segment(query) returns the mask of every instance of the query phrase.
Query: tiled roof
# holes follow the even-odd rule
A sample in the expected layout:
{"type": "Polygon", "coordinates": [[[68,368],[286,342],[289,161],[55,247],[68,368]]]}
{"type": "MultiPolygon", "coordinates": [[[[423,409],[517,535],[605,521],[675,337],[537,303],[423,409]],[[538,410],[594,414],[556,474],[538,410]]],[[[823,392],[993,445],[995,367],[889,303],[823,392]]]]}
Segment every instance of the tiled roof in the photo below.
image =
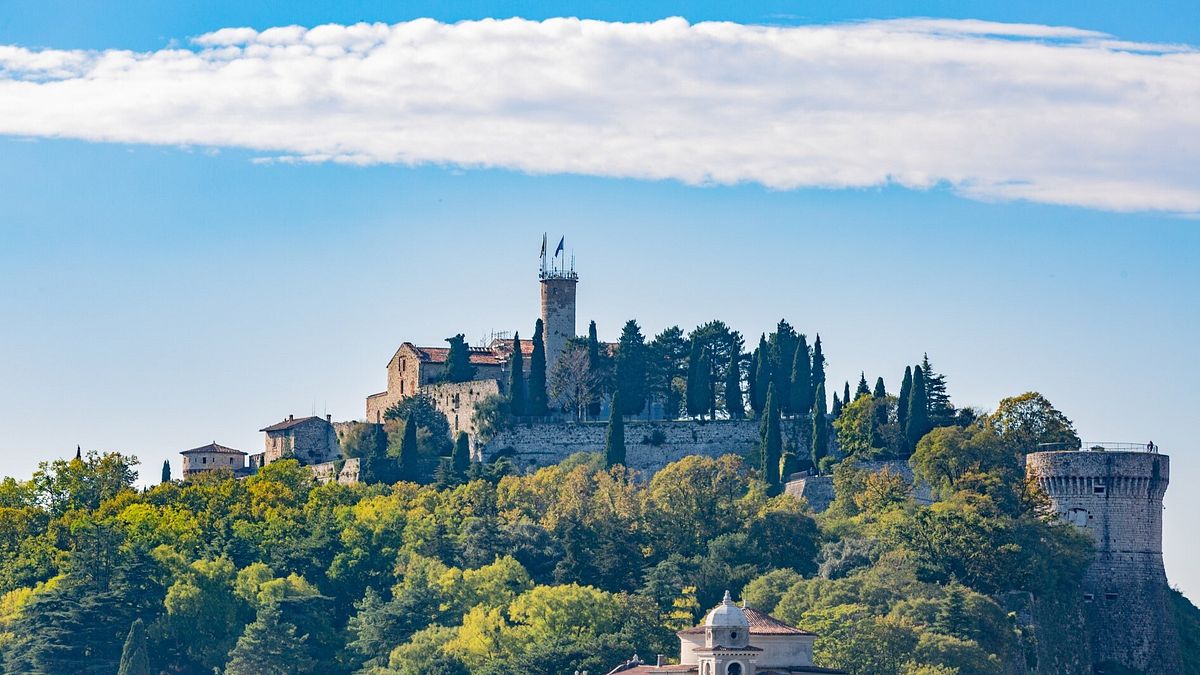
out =
{"type": "Polygon", "coordinates": [[[265,432],[280,431],[290,429],[300,425],[312,422],[327,422],[322,418],[315,416],[296,418],[290,418],[264,428],[259,430],[265,432]]]}
{"type": "Polygon", "coordinates": [[[179,454],[208,453],[245,455],[248,453],[221,445],[214,442],[204,446],[183,451],[179,454]]]}
{"type": "MultiPolygon", "coordinates": [[[[815,634],[791,626],[778,619],[756,609],[746,607],[741,608],[749,623],[751,635],[813,635],[815,634]]],[[[702,624],[694,627],[682,630],[677,633],[683,635],[704,634],[705,628],[702,624]]]]}
{"type": "MultiPolygon", "coordinates": [[[[400,348],[409,347],[423,363],[444,364],[448,359],[449,347],[421,347],[405,341],[400,348]]],[[[481,366],[502,366],[506,360],[490,349],[471,347],[469,351],[469,360],[472,365],[481,366]]]]}

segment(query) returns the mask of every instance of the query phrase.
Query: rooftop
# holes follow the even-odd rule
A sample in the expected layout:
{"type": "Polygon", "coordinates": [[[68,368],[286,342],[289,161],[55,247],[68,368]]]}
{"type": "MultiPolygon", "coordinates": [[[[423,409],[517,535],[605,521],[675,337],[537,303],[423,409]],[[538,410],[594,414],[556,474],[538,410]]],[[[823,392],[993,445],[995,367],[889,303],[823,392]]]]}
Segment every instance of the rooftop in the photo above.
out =
{"type": "Polygon", "coordinates": [[[1072,443],[1061,442],[1055,443],[1042,443],[1037,445],[1036,452],[1130,452],[1159,453],[1160,449],[1152,440],[1145,443],[1120,442],[1092,441],[1082,443],[1078,448],[1072,443]]]}
{"type": "Polygon", "coordinates": [[[207,445],[179,452],[185,455],[189,454],[210,453],[224,454],[247,455],[248,453],[239,450],[217,444],[215,441],[207,445]]]}
{"type": "Polygon", "coordinates": [[[300,418],[295,418],[289,414],[288,418],[278,423],[259,429],[263,432],[270,432],[287,430],[308,423],[317,422],[328,423],[327,419],[315,416],[304,417],[300,418]]]}

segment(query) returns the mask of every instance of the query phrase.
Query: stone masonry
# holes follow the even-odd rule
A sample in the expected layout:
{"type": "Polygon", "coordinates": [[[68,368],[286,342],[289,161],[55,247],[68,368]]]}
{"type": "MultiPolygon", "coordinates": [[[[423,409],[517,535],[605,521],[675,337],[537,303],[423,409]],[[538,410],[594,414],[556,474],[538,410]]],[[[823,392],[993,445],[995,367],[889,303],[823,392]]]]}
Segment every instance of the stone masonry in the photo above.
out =
{"type": "Polygon", "coordinates": [[[1086,450],[1030,453],[1026,459],[1027,472],[1048,496],[1060,517],[1087,532],[1096,543],[1096,555],[1083,580],[1083,604],[1095,665],[1114,663],[1150,675],[1162,675],[1181,672],[1178,636],[1172,617],[1161,547],[1163,498],[1169,481],[1169,456],[1148,452],[1086,450]]]}
{"type": "Polygon", "coordinates": [[[315,464],[340,459],[340,447],[330,418],[310,417],[298,418],[291,415],[280,422],[261,429],[265,436],[262,463],[267,464],[286,457],[293,457],[303,464],[315,464]]]}
{"type": "Polygon", "coordinates": [[[576,291],[578,276],[573,271],[543,271],[541,279],[541,316],[543,323],[546,358],[546,372],[548,377],[569,340],[576,336],[576,291]]]}
{"type": "Polygon", "coordinates": [[[501,395],[500,383],[495,379],[489,380],[475,380],[459,383],[447,383],[427,386],[421,390],[433,399],[437,409],[447,417],[452,439],[461,431],[467,433],[471,443],[473,453],[477,431],[474,419],[477,406],[487,398],[501,395]]]}

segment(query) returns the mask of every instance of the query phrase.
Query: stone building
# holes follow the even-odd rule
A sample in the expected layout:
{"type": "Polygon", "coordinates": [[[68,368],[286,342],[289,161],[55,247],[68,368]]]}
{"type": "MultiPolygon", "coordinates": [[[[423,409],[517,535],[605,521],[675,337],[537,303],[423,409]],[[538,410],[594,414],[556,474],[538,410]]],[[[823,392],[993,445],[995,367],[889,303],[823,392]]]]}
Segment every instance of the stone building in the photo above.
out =
{"type": "Polygon", "coordinates": [[[322,418],[316,416],[299,418],[289,415],[285,420],[259,430],[265,433],[264,444],[264,452],[261,460],[251,462],[254,469],[286,457],[296,458],[301,464],[317,464],[332,461],[341,458],[340,449],[330,415],[322,418]]]}
{"type": "Polygon", "coordinates": [[[236,473],[240,472],[245,473],[247,452],[220,445],[214,441],[207,445],[181,452],[182,458],[182,478],[188,478],[200,473],[217,469],[228,469],[236,473]]]}
{"type": "Polygon", "coordinates": [[[579,276],[575,272],[573,260],[569,268],[548,266],[544,259],[540,274],[541,298],[541,316],[543,324],[547,374],[553,372],[554,365],[570,339],[576,337],[576,290],[579,276]]]}
{"type": "MultiPolygon", "coordinates": [[[[436,383],[445,370],[449,347],[419,347],[406,341],[397,350],[387,364],[387,390],[370,396],[366,399],[366,421],[378,424],[383,422],[383,416],[387,409],[404,399],[414,395],[426,387],[436,383]]],[[[507,356],[489,348],[470,348],[469,359],[475,370],[475,379],[501,382],[507,379],[507,356]]]]}
{"type": "Polygon", "coordinates": [[[1026,472],[1049,497],[1058,516],[1089,534],[1096,544],[1095,557],[1083,578],[1082,599],[1094,668],[1101,673],[1117,664],[1133,671],[1155,675],[1181,672],[1180,647],[1172,613],[1162,553],[1162,522],[1163,500],[1169,481],[1169,457],[1135,444],[1092,444],[1089,449],[1036,452],[1026,456],[1026,472]]]}
{"type": "Polygon", "coordinates": [[[701,625],[677,632],[680,642],[679,664],[666,664],[661,656],[655,665],[648,665],[635,658],[616,667],[609,675],[620,673],[631,675],[796,675],[812,673],[836,674],[846,672],[813,665],[813,645],[816,635],[791,626],[763,612],[735,604],[727,591],[722,603],[709,612],[701,625]]]}

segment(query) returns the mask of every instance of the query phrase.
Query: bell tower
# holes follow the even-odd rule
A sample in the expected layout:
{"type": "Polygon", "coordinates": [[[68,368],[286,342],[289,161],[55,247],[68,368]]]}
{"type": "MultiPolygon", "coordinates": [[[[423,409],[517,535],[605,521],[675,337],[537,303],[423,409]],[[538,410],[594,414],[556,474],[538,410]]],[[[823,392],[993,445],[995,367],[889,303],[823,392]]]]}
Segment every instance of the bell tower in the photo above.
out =
{"type": "Polygon", "coordinates": [[[552,256],[547,251],[544,238],[539,276],[541,291],[541,316],[544,326],[544,344],[546,352],[547,375],[553,371],[554,366],[569,340],[576,336],[576,288],[578,281],[573,254],[568,261],[563,245],[566,238],[561,239],[552,256]]]}

